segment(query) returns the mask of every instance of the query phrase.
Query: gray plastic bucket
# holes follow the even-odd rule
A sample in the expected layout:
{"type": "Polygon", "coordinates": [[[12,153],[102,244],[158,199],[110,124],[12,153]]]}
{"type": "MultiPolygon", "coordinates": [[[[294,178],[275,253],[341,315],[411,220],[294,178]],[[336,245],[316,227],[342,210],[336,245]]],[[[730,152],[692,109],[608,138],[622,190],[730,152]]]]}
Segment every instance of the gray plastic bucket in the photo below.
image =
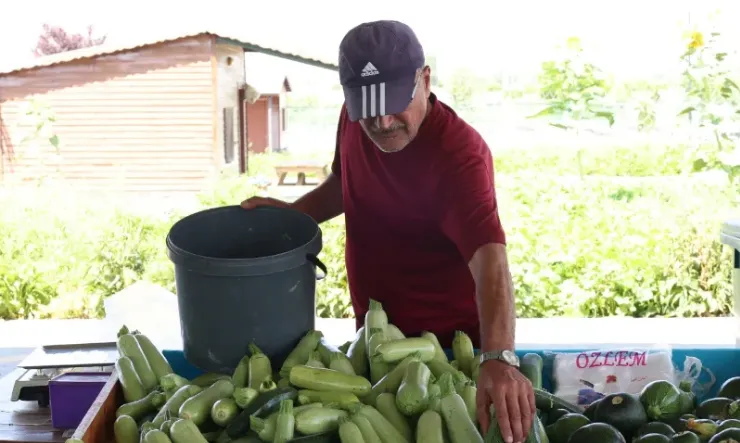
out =
{"type": "Polygon", "coordinates": [[[169,257],[175,266],[175,279],[185,359],[204,371],[230,374],[248,350],[248,343],[253,342],[267,354],[277,370],[302,336],[315,327],[315,281],[326,276],[326,268],[317,257],[322,248],[322,235],[318,224],[309,216],[291,209],[268,207],[245,210],[238,206],[227,206],[198,212],[183,218],[173,225],[166,239],[169,257]],[[317,273],[317,266],[324,272],[317,273]]]}

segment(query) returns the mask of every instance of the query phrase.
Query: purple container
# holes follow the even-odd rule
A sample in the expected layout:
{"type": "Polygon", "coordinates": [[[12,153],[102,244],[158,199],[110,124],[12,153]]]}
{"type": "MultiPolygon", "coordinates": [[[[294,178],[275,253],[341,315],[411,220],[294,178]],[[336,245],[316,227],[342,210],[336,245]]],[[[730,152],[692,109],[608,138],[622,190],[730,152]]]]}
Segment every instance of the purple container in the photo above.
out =
{"type": "Polygon", "coordinates": [[[77,428],[90,407],[110,377],[111,372],[68,372],[58,375],[49,381],[49,393],[52,423],[52,427],[60,429],[70,429],[77,428]]]}

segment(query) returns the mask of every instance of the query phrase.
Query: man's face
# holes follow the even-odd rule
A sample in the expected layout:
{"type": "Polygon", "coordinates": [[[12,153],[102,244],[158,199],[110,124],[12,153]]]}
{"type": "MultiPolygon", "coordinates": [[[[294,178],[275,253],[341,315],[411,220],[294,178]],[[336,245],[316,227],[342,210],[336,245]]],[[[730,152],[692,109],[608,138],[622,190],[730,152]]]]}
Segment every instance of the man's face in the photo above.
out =
{"type": "Polygon", "coordinates": [[[405,110],[398,114],[375,117],[359,120],[360,124],[368,136],[381,151],[390,153],[401,151],[414,139],[428,111],[430,91],[430,69],[428,65],[419,71],[413,98],[405,110]]]}

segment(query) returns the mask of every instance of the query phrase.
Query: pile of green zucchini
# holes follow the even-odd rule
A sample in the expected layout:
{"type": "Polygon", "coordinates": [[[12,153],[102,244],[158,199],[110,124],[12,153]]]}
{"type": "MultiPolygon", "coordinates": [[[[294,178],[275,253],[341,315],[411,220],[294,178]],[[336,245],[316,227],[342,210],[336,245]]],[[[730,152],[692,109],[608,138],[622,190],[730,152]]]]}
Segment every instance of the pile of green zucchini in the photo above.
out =
{"type": "MultiPolygon", "coordinates": [[[[337,348],[326,343],[320,331],[308,331],[279,368],[273,368],[270,359],[253,343],[232,374],[205,374],[189,380],[175,374],[159,350],[142,333],[121,328],[118,339],[119,358],[116,367],[126,403],[117,408],[114,429],[116,443],[252,443],[263,442],[354,443],[504,443],[492,411],[492,426],[483,436],[476,417],[476,384],[479,367],[471,340],[464,332],[456,332],[450,361],[433,333],[425,332],[419,337],[407,337],[389,321],[381,304],[372,300],[363,327],[358,330],[355,339],[337,348]]],[[[666,381],[651,382],[640,395],[611,394],[584,408],[569,403],[542,389],[543,358],[534,353],[522,357],[521,371],[533,383],[538,414],[525,443],[641,443],[692,442],[731,443],[740,441],[740,406],[740,379],[724,384],[725,398],[709,399],[698,406],[689,389],[681,389],[666,381]]]]}

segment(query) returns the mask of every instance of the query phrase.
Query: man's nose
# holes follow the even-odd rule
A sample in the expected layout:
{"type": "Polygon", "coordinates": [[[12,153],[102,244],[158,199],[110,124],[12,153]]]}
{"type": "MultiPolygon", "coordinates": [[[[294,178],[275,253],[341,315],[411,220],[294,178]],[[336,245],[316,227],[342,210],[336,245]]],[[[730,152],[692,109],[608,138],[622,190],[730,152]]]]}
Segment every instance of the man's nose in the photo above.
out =
{"type": "Polygon", "coordinates": [[[375,126],[382,130],[386,130],[391,128],[393,125],[393,116],[391,115],[387,115],[383,116],[380,116],[376,117],[375,126]]]}

